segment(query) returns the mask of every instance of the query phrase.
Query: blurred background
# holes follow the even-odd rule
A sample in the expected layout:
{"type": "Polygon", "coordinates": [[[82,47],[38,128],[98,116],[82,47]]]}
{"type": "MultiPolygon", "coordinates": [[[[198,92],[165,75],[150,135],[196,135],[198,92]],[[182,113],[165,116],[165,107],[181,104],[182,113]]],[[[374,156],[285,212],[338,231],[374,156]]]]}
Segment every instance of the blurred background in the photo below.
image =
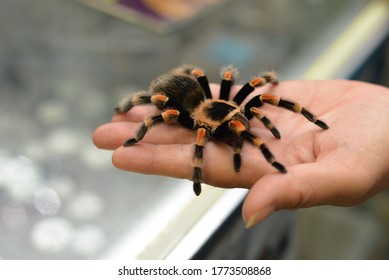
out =
{"type": "Polygon", "coordinates": [[[282,80],[300,78],[352,78],[389,86],[389,56],[387,15],[384,1],[352,0],[245,0],[241,1],[205,0],[136,1],[0,0],[0,193],[0,259],[86,259],[115,258],[123,251],[130,253],[128,257],[139,257],[146,247],[156,251],[167,238],[175,238],[173,245],[162,253],[145,254],[146,258],[164,258],[188,236],[202,217],[217,227],[203,222],[204,238],[190,256],[181,256],[178,252],[175,257],[206,258],[383,259],[389,258],[389,194],[385,192],[357,207],[343,208],[325,206],[291,212],[282,210],[251,231],[245,230],[240,215],[241,199],[231,204],[223,204],[227,214],[221,218],[204,218],[219,198],[219,194],[199,212],[200,201],[194,200],[190,182],[155,176],[145,176],[116,170],[111,163],[111,152],[98,150],[90,140],[95,127],[110,120],[116,103],[124,94],[145,88],[153,77],[183,63],[192,63],[203,67],[212,81],[219,82],[219,67],[232,63],[240,69],[241,82],[264,69],[277,69],[282,80]],[[370,28],[351,52],[330,52],[338,64],[327,61],[320,74],[314,67],[319,58],[328,53],[339,38],[353,32],[348,28],[359,24],[370,28]],[[187,224],[183,227],[172,227],[172,219],[178,217],[187,224]],[[157,227],[156,216],[163,212],[162,223],[157,227]],[[203,215],[189,219],[193,212],[203,215]],[[145,232],[155,234],[146,240],[145,232]]]}

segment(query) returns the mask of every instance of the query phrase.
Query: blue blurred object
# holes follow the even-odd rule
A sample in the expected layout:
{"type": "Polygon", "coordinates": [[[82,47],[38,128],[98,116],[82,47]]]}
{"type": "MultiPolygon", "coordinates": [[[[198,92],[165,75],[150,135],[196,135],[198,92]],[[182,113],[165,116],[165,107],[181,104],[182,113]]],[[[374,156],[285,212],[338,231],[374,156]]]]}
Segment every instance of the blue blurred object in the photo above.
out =
{"type": "Polygon", "coordinates": [[[220,65],[225,65],[232,64],[237,66],[244,65],[249,62],[254,55],[257,51],[255,47],[251,45],[248,41],[245,41],[235,36],[229,36],[225,35],[225,36],[218,38],[213,42],[211,43],[209,55],[220,65]]]}

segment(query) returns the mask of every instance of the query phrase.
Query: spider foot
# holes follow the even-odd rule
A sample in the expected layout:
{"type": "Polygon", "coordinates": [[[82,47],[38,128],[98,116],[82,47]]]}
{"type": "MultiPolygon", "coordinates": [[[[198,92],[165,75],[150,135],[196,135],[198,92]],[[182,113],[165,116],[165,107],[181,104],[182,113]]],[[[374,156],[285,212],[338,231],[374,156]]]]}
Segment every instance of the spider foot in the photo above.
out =
{"type": "Polygon", "coordinates": [[[125,147],[131,146],[137,143],[139,141],[135,139],[137,138],[130,138],[132,139],[128,139],[123,145],[125,147]]]}
{"type": "Polygon", "coordinates": [[[279,172],[283,173],[287,173],[287,170],[283,165],[276,161],[275,160],[272,164],[272,166],[276,168],[279,172]]]}
{"type": "Polygon", "coordinates": [[[131,146],[143,139],[143,138],[147,131],[150,125],[151,124],[147,123],[147,119],[146,122],[142,124],[142,125],[136,134],[137,135],[133,138],[127,140],[123,145],[125,147],[131,146]]]}
{"type": "Polygon", "coordinates": [[[329,126],[324,122],[318,119],[313,123],[315,124],[321,128],[325,130],[329,129],[329,126]]]}
{"type": "Polygon", "coordinates": [[[325,130],[329,128],[329,126],[324,122],[320,120],[311,112],[299,104],[293,101],[289,100],[282,99],[276,96],[269,94],[266,94],[266,93],[259,96],[261,102],[270,104],[274,106],[278,106],[291,111],[302,114],[307,120],[313,123],[321,128],[325,130]]]}
{"type": "Polygon", "coordinates": [[[273,125],[271,121],[257,108],[255,107],[251,107],[250,110],[251,114],[254,116],[263,123],[266,128],[272,133],[275,138],[280,139],[281,137],[281,135],[277,128],[273,125]]]}
{"type": "Polygon", "coordinates": [[[273,155],[264,143],[259,144],[259,148],[264,156],[268,162],[280,172],[283,173],[287,173],[287,171],[285,167],[280,163],[276,161],[274,156],[273,155]]]}
{"type": "Polygon", "coordinates": [[[194,166],[192,179],[193,183],[193,189],[196,196],[200,195],[201,191],[201,182],[202,172],[201,167],[195,167],[194,166]]]}
{"type": "Polygon", "coordinates": [[[196,196],[199,196],[201,192],[201,183],[197,182],[194,182],[193,185],[193,189],[196,196]]]}
{"type": "Polygon", "coordinates": [[[281,137],[281,135],[279,131],[274,127],[272,128],[270,128],[271,133],[272,133],[275,138],[280,139],[281,137]]]}
{"type": "Polygon", "coordinates": [[[234,161],[234,168],[235,172],[239,172],[241,167],[241,155],[239,154],[234,154],[233,163],[234,161]]]}
{"type": "Polygon", "coordinates": [[[327,130],[329,127],[326,123],[318,119],[317,118],[315,115],[303,107],[302,107],[300,112],[304,117],[315,124],[321,128],[325,130],[327,130]]]}

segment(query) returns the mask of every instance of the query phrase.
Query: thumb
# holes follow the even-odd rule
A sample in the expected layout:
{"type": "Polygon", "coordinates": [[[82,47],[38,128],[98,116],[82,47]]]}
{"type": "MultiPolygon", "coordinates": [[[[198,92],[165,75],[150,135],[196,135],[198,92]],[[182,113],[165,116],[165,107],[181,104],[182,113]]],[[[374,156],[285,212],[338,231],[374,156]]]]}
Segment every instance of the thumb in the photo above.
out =
{"type": "Polygon", "coordinates": [[[288,173],[284,174],[278,173],[273,173],[265,175],[252,186],[244,202],[242,209],[243,218],[248,228],[253,226],[263,220],[275,211],[282,209],[294,209],[326,204],[343,204],[343,202],[353,196],[347,186],[358,184],[358,178],[351,176],[347,166],[341,166],[334,164],[313,162],[296,165],[288,168],[288,173]]]}

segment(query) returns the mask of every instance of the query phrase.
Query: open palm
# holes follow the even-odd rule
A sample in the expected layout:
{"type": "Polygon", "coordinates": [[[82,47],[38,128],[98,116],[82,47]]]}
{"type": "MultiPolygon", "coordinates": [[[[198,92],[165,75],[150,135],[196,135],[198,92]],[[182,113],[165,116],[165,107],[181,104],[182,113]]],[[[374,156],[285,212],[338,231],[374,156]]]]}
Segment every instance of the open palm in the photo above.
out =
{"type": "MultiPolygon", "coordinates": [[[[285,165],[288,172],[284,174],[278,172],[267,162],[256,148],[247,143],[242,148],[242,166],[240,172],[235,172],[233,166],[233,152],[231,146],[218,142],[208,142],[204,152],[203,177],[205,183],[221,187],[244,187],[250,189],[243,206],[243,216],[248,226],[252,226],[262,220],[274,211],[281,209],[294,209],[326,204],[348,206],[362,202],[385,188],[389,174],[389,103],[389,89],[367,83],[339,80],[337,81],[287,81],[275,86],[268,86],[257,89],[252,95],[268,92],[286,99],[294,100],[310,110],[329,125],[329,130],[323,130],[306,120],[303,116],[266,104],[261,109],[281,132],[281,139],[275,139],[259,120],[251,120],[252,132],[263,139],[278,161],[285,165]]],[[[162,124],[152,128],[142,141],[131,147],[122,147],[123,142],[132,137],[145,117],[155,114],[156,109],[151,106],[137,106],[125,114],[115,114],[112,122],[101,126],[94,132],[93,140],[98,148],[115,150],[112,161],[116,167],[129,171],[190,179],[192,175],[193,139],[193,132],[177,125],[162,124]]],[[[218,92],[218,85],[212,85],[212,92],[216,98],[218,92]]],[[[238,87],[234,87],[232,91],[237,92],[238,87]]]]}

